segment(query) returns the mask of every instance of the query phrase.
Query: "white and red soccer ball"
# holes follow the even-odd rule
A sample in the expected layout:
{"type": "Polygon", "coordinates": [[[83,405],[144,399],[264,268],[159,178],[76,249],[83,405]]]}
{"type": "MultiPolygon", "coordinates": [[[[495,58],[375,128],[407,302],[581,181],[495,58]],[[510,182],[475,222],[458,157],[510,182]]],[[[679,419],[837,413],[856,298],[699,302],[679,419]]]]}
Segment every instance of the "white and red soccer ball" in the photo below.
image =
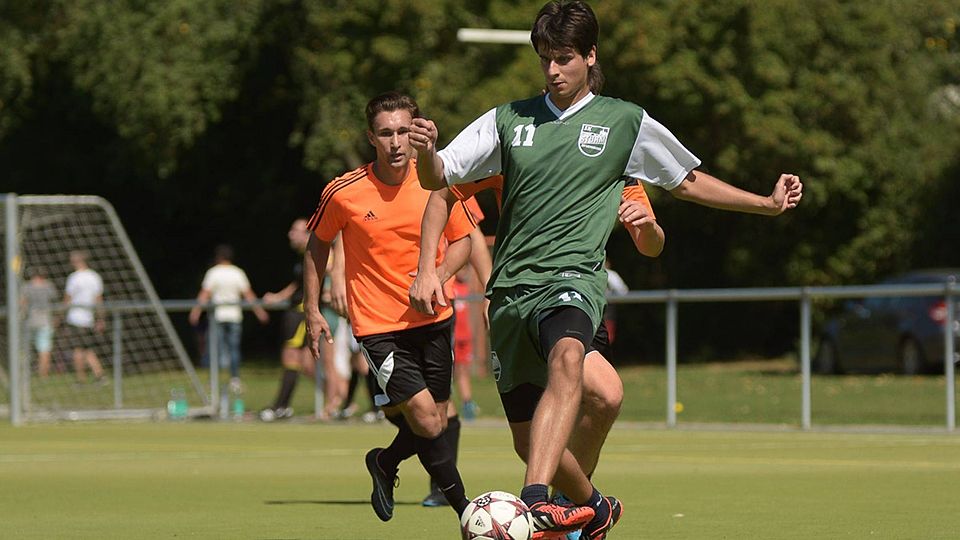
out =
{"type": "Polygon", "coordinates": [[[472,500],[461,516],[461,528],[463,540],[530,540],[534,531],[531,516],[528,508],[524,502],[512,494],[500,491],[492,491],[483,494],[472,500]]]}

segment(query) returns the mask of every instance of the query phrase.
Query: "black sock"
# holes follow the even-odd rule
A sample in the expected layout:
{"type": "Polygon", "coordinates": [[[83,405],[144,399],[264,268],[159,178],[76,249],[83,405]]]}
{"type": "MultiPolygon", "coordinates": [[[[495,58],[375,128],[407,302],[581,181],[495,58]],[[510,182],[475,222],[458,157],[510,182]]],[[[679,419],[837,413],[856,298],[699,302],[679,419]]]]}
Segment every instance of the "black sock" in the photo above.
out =
{"type": "Polygon", "coordinates": [[[458,454],[461,426],[461,422],[458,415],[448,418],[448,424],[444,434],[452,453],[454,466],[458,463],[458,454]]]}
{"type": "Polygon", "coordinates": [[[591,496],[583,506],[589,506],[597,512],[600,504],[603,500],[602,494],[594,487],[591,496]]]}
{"type": "Polygon", "coordinates": [[[540,502],[544,502],[548,500],[548,487],[544,484],[533,484],[526,486],[522,489],[520,497],[527,506],[530,507],[534,504],[540,502]]]}
{"type": "Polygon", "coordinates": [[[289,369],[284,369],[281,380],[281,386],[273,407],[275,409],[284,408],[288,407],[293,392],[297,384],[299,373],[297,370],[289,369]]]}
{"type": "MultiPolygon", "coordinates": [[[[442,436],[446,438],[452,453],[454,466],[456,466],[458,461],[458,451],[461,427],[461,423],[458,415],[448,418],[448,425],[442,436]]],[[[435,480],[431,476],[430,483],[430,488],[431,492],[438,490],[439,488],[435,480]]]]}
{"type": "Polygon", "coordinates": [[[459,517],[466,508],[469,503],[465,495],[465,489],[459,473],[453,461],[450,448],[445,436],[443,434],[433,439],[416,436],[417,454],[422,464],[429,474],[437,483],[444,496],[459,517]]]}
{"type": "Polygon", "coordinates": [[[601,494],[595,487],[589,499],[583,506],[588,506],[595,511],[595,515],[591,522],[592,523],[604,523],[607,521],[610,509],[608,505],[603,503],[606,502],[601,494]]]}
{"type": "Polygon", "coordinates": [[[391,444],[382,451],[379,456],[378,462],[383,471],[389,474],[395,474],[401,462],[415,454],[417,450],[415,441],[416,436],[400,413],[395,416],[388,417],[398,428],[398,432],[391,444]]]}

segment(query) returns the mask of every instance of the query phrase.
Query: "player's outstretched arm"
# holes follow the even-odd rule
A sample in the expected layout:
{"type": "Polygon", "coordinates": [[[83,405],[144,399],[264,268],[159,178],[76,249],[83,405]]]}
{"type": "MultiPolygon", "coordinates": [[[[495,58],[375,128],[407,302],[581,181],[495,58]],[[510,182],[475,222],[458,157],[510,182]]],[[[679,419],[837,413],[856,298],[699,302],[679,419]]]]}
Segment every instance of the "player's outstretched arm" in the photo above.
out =
{"type": "Polygon", "coordinates": [[[802,182],[798,176],[791,174],[781,174],[770,196],[761,196],[737,188],[701,171],[693,170],[682,182],[679,186],[670,191],[671,195],[680,199],[719,209],[772,216],[778,215],[789,209],[795,208],[802,197],[802,182]]]}
{"type": "Polygon", "coordinates": [[[316,360],[320,359],[319,341],[322,334],[329,344],[333,341],[329,325],[320,312],[319,306],[322,283],[326,269],[326,265],[329,254],[330,244],[319,240],[315,235],[311,235],[304,258],[304,297],[303,301],[310,352],[316,360]]]}
{"type": "Polygon", "coordinates": [[[455,196],[446,188],[431,194],[426,205],[421,225],[420,252],[417,274],[410,288],[409,297],[412,307],[418,311],[430,315],[434,315],[433,305],[434,301],[443,306],[447,306],[443,291],[443,287],[436,266],[436,255],[438,251],[440,238],[456,200],[455,196]]]}
{"type": "Polygon", "coordinates": [[[434,122],[424,118],[415,118],[412,122],[409,137],[410,144],[417,152],[417,170],[420,183],[424,189],[435,191],[447,187],[444,175],[444,167],[443,162],[437,154],[436,143],[438,136],[438,131],[434,122]]]}

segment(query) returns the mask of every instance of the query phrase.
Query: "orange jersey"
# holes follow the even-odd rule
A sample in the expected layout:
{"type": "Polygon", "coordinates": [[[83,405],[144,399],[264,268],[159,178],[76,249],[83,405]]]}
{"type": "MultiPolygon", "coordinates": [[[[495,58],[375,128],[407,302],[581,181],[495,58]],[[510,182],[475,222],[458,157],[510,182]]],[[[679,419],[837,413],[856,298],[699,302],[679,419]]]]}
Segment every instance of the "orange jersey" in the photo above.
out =
{"type": "MultiPolygon", "coordinates": [[[[421,188],[416,171],[415,163],[411,160],[407,177],[397,186],[385,184],[375,176],[371,163],[335,179],[326,186],[316,210],[307,226],[320,240],[330,243],[341,231],[345,257],[348,309],[354,333],[359,337],[419,327],[448,319],[452,314],[452,308],[439,306],[436,316],[420,314],[409,305],[408,292],[418,265],[421,220],[430,192],[421,188]]],[[[452,242],[468,235],[477,226],[462,203],[455,205],[443,234],[447,241],[452,242]]],[[[437,263],[441,262],[445,250],[442,245],[437,255],[437,263]]]]}
{"type": "MultiPolygon", "coordinates": [[[[500,206],[502,201],[503,183],[503,176],[499,175],[487,178],[482,180],[451,186],[450,190],[460,201],[473,197],[475,194],[487,189],[492,189],[495,194],[498,206],[500,206]]],[[[646,208],[651,216],[655,219],[655,215],[651,204],[642,183],[633,178],[628,178],[622,194],[625,200],[633,200],[641,202],[646,208]]]]}
{"type": "MultiPolygon", "coordinates": [[[[473,218],[476,223],[482,222],[485,217],[479,205],[474,197],[470,197],[463,201],[467,209],[473,218]]],[[[503,178],[501,177],[494,177],[497,178],[503,178]]]]}

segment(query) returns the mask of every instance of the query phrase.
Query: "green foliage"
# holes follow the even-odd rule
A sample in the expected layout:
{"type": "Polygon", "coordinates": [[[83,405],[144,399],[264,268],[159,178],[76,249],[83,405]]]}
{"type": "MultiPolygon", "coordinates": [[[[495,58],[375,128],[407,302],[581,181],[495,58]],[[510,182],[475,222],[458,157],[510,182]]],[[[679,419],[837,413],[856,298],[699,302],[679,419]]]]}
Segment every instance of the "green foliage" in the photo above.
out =
{"type": "Polygon", "coordinates": [[[237,98],[245,58],[260,11],[260,0],[243,0],[146,2],[133,0],[108,3],[89,0],[63,2],[60,7],[63,23],[54,30],[58,45],[53,57],[65,63],[77,88],[90,94],[94,111],[103,122],[114,127],[118,135],[152,158],[160,176],[167,176],[175,169],[179,153],[194,145],[212,123],[219,122],[223,105],[237,98]]]}
{"type": "MultiPolygon", "coordinates": [[[[153,240],[160,229],[177,240],[192,261],[188,270],[159,278],[161,290],[180,297],[194,293],[185,286],[206,262],[201,256],[217,240],[249,244],[251,271],[282,279],[274,261],[286,251],[277,241],[289,220],[310,210],[326,181],[370,159],[363,108],[369,97],[392,88],[415,95],[425,115],[437,121],[442,143],[492,106],[540,92],[543,78],[529,46],[464,44],[455,40],[458,27],[528,29],[542,0],[330,0],[192,0],[148,1],[51,0],[0,3],[0,164],[10,189],[25,192],[94,192],[111,198],[126,221],[134,223],[147,266],[166,267],[166,251],[153,240]],[[143,199],[161,201],[144,212],[143,199]],[[235,220],[239,208],[250,218],[235,220]]],[[[650,193],[668,241],[660,261],[639,261],[626,234],[616,231],[609,250],[616,266],[634,288],[666,287],[827,284],[865,282],[908,267],[960,265],[953,215],[960,151],[960,0],[877,1],[795,0],[605,0],[593,3],[601,23],[599,58],[607,77],[606,94],[634,101],[671,129],[704,162],[703,169],[745,189],[766,194],[783,170],[801,174],[806,186],[802,208],[778,219],[734,215],[679,202],[655,189],[650,193]]]]}

